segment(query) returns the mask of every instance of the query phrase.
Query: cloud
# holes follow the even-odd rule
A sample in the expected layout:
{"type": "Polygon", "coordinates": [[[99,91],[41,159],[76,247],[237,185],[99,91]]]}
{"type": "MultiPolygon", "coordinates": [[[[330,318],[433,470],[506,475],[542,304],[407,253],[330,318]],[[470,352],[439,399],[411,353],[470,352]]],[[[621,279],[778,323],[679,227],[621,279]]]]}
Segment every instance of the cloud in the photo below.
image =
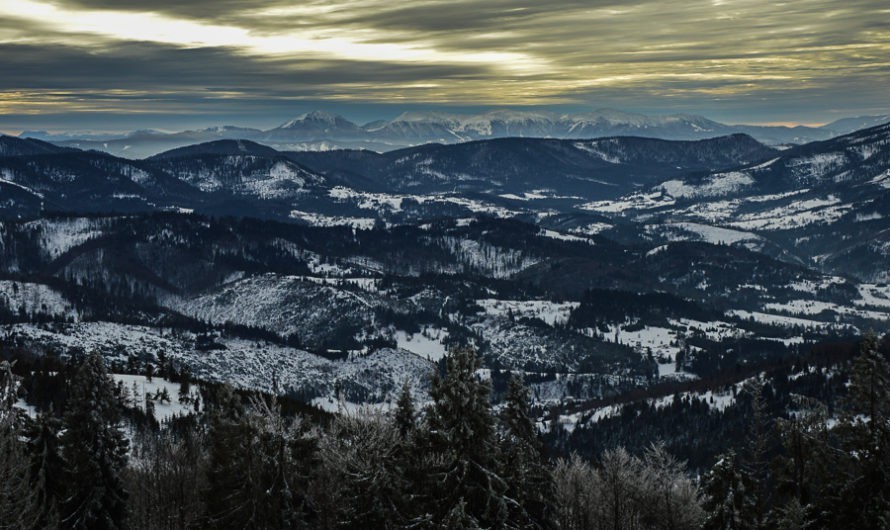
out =
{"type": "MultiPolygon", "coordinates": [[[[890,82],[890,28],[884,23],[890,13],[883,0],[773,2],[762,0],[555,0],[548,2],[525,0],[421,0],[401,3],[381,0],[288,1],[208,0],[175,1],[169,0],[13,0],[0,5],[0,91],[0,110],[20,106],[37,112],[66,103],[60,92],[105,94],[120,107],[143,100],[156,105],[175,105],[175,101],[202,101],[278,99],[282,105],[304,98],[348,102],[430,102],[460,105],[595,105],[631,108],[700,109],[735,109],[746,104],[770,119],[783,105],[816,113],[845,108],[887,108],[890,98],[880,89],[890,82]],[[137,96],[121,98],[122,90],[137,96]]],[[[94,99],[70,97],[81,109],[94,99]]]]}

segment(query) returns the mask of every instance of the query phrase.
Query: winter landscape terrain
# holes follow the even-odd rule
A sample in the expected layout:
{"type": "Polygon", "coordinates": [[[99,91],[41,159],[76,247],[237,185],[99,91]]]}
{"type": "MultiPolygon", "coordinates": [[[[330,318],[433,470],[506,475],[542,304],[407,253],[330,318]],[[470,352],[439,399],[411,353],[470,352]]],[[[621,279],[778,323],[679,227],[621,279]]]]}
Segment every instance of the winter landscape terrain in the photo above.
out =
{"type": "Polygon", "coordinates": [[[450,145],[432,144],[379,154],[369,151],[281,151],[245,140],[221,140],[179,148],[138,161],[16,137],[0,136],[0,188],[4,192],[0,291],[7,340],[48,351],[100,350],[109,356],[128,354],[147,360],[162,350],[201,377],[269,391],[274,372],[279,390],[309,400],[333,399],[335,387],[354,403],[390,402],[405,378],[422,394],[424,378],[452,345],[472,344],[490,369],[526,372],[537,403],[549,405],[600,398],[660,381],[696,379],[723,368],[790,356],[820,341],[888,330],[890,290],[888,286],[890,126],[881,125],[825,140],[777,150],[741,134],[702,140],[665,140],[631,137],[577,140],[503,138],[450,145]]]}
{"type": "MultiPolygon", "coordinates": [[[[890,334],[890,123],[834,135],[830,126],[768,143],[710,122],[687,134],[685,120],[603,115],[588,123],[547,116],[436,117],[453,136],[442,143],[423,143],[444,133],[420,115],[360,127],[316,112],[268,132],[242,135],[240,129],[218,131],[220,138],[134,159],[76,147],[81,140],[52,141],[0,135],[0,339],[8,356],[28,366],[29,394],[15,399],[33,417],[60,398],[39,382],[64,376],[58,363],[97,353],[109,369],[132,423],[126,436],[138,441],[141,421],[173,425],[224,399],[207,388],[276,395],[310,414],[361,418],[400,411],[406,395],[433,413],[444,398],[439,374],[458,377],[451,352],[471,347],[473,380],[490,385],[495,410],[509,414],[517,395],[510,380],[521,375],[527,388],[530,419],[552,454],[594,456],[620,446],[647,456],[621,466],[656,466],[670,451],[698,471],[720,472],[718,456],[746,435],[752,412],[766,408],[786,419],[804,397],[828,402],[825,426],[843,421],[838,402],[856,345],[864,333],[890,334]],[[309,137],[331,133],[422,143],[394,150],[295,149],[285,131],[300,128],[309,137]],[[671,139],[619,135],[592,137],[620,117],[633,134],[648,128],[671,139]]],[[[563,461],[560,473],[584,472],[581,461],[563,461]]],[[[611,452],[609,458],[638,458],[611,452]]]]}
{"type": "Polygon", "coordinates": [[[231,125],[175,132],[140,130],[121,135],[84,132],[51,133],[44,131],[22,131],[18,137],[48,141],[63,146],[104,151],[118,156],[142,158],[175,148],[203,142],[227,139],[247,139],[282,150],[314,151],[350,148],[381,152],[428,143],[454,144],[473,140],[512,137],[589,139],[598,137],[631,136],[677,140],[707,139],[739,133],[748,134],[769,145],[785,146],[826,139],[890,121],[890,116],[865,116],[841,119],[819,127],[793,126],[726,125],[701,116],[685,114],[650,116],[609,109],[599,109],[586,113],[574,114],[502,110],[473,115],[430,112],[404,112],[390,120],[378,120],[359,125],[341,116],[320,111],[307,112],[268,130],[231,125]]]}
{"type": "Polygon", "coordinates": [[[0,530],[396,530],[890,530],[890,60],[890,11],[887,0],[769,2],[764,0],[422,0],[0,0],[0,530]]]}

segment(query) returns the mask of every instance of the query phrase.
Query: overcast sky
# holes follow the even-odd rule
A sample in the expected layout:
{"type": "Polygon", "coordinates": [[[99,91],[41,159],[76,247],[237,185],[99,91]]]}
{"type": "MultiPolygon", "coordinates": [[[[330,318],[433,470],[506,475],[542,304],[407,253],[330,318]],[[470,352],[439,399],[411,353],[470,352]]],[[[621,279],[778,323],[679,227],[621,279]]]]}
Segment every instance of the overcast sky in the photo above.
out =
{"type": "Polygon", "coordinates": [[[117,130],[150,127],[171,129],[232,123],[270,128],[306,110],[320,109],[340,113],[358,122],[393,117],[404,110],[428,109],[467,112],[497,108],[527,108],[574,112],[606,107],[652,114],[695,113],[729,123],[823,123],[845,116],[890,113],[890,4],[885,0],[797,0],[785,2],[754,0],[416,0],[284,0],[0,0],[0,129],[9,132],[28,128],[117,130]]]}

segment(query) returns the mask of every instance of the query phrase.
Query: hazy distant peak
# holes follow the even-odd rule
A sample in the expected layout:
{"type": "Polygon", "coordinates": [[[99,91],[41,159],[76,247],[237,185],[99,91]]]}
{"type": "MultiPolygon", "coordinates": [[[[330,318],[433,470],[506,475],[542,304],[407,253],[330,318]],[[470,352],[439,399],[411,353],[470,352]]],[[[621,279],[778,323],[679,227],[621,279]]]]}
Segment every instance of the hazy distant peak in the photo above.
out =
{"type": "Polygon", "coordinates": [[[291,120],[281,125],[279,129],[286,129],[298,127],[308,124],[316,125],[321,124],[325,124],[333,126],[348,125],[355,125],[342,116],[317,110],[302,114],[291,120]]]}
{"type": "Polygon", "coordinates": [[[554,121],[557,116],[555,113],[544,111],[521,111],[506,109],[501,109],[487,112],[479,116],[480,118],[495,119],[503,121],[542,121],[547,120],[554,121]]]}
{"type": "Polygon", "coordinates": [[[401,114],[392,120],[391,122],[416,122],[451,123],[458,122],[460,121],[459,117],[451,114],[434,112],[410,111],[406,111],[401,114]]]}
{"type": "Polygon", "coordinates": [[[862,116],[840,119],[830,123],[821,128],[830,130],[839,134],[844,134],[862,129],[880,125],[890,122],[890,115],[880,115],[876,116],[862,116]]]}
{"type": "Polygon", "coordinates": [[[248,155],[266,157],[275,157],[280,154],[273,148],[247,140],[223,139],[174,149],[155,155],[149,159],[153,160],[207,156],[248,155]]]}
{"type": "Polygon", "coordinates": [[[77,151],[74,149],[60,147],[42,140],[30,138],[24,138],[0,134],[0,156],[27,156],[62,153],[77,151]]]}
{"type": "Polygon", "coordinates": [[[255,131],[255,129],[233,125],[220,125],[196,130],[195,132],[220,133],[235,131],[255,131]]]}

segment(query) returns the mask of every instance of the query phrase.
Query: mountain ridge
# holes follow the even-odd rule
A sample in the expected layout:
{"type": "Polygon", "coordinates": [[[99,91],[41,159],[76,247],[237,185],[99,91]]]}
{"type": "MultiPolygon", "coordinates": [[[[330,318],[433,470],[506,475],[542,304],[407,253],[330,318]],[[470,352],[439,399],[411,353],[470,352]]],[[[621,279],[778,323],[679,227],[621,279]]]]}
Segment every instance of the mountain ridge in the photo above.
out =
{"type": "Polygon", "coordinates": [[[407,111],[390,120],[378,120],[362,124],[356,123],[336,114],[318,111],[304,113],[273,128],[265,130],[230,125],[170,133],[155,131],[135,131],[121,137],[84,134],[82,138],[74,138],[69,135],[55,136],[37,131],[22,133],[43,140],[56,141],[63,146],[106,151],[121,156],[144,158],[174,148],[217,139],[242,139],[255,141],[282,150],[313,150],[351,148],[368,149],[381,152],[428,143],[456,143],[474,140],[507,137],[535,137],[577,139],[613,136],[641,136],[665,139],[688,140],[716,137],[742,132],[770,145],[799,144],[826,139],[874,124],[879,121],[890,121],[890,116],[870,116],[842,119],[820,127],[795,126],[728,125],[694,114],[654,115],[650,116],[611,109],[601,109],[573,114],[552,112],[500,109],[476,114],[453,114],[431,111],[407,111]]]}

